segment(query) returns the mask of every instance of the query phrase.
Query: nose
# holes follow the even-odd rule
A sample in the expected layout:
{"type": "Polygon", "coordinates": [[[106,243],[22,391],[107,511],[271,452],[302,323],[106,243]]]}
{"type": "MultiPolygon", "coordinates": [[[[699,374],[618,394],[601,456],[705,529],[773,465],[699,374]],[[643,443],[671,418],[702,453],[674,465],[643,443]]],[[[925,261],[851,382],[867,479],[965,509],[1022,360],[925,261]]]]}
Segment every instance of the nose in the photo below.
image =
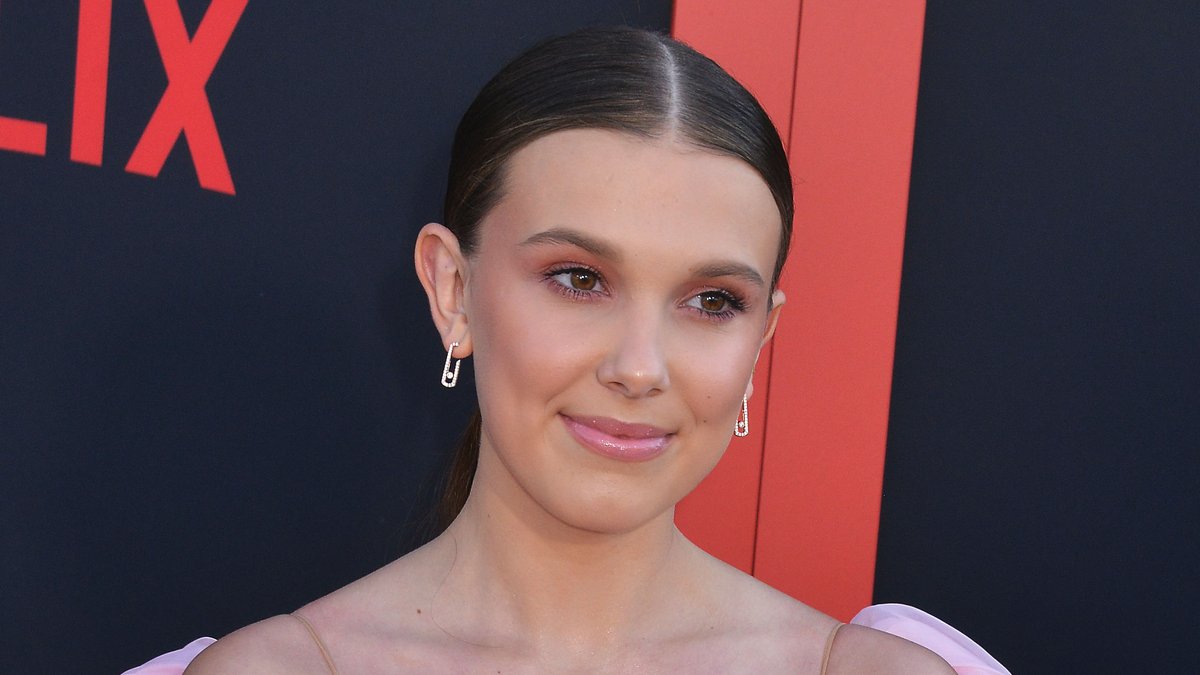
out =
{"type": "Polygon", "coordinates": [[[663,346],[662,328],[655,319],[644,317],[621,317],[612,327],[612,347],[603,360],[597,372],[597,377],[603,385],[629,398],[652,396],[664,391],[670,386],[666,355],[663,346]]]}

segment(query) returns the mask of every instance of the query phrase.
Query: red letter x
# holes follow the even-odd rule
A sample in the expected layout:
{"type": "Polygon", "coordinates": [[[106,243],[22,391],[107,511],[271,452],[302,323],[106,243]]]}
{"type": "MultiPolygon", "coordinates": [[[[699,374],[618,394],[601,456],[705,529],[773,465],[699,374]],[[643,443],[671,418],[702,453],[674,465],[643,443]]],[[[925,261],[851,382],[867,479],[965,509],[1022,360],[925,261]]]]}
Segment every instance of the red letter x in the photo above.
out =
{"type": "Polygon", "coordinates": [[[185,133],[201,187],[234,195],[234,187],[204,87],[223,51],[246,5],[249,0],[213,0],[193,38],[189,40],[182,15],[175,0],[144,0],[168,80],[168,86],[133,152],[125,170],[156,178],[180,134],[185,133]]]}

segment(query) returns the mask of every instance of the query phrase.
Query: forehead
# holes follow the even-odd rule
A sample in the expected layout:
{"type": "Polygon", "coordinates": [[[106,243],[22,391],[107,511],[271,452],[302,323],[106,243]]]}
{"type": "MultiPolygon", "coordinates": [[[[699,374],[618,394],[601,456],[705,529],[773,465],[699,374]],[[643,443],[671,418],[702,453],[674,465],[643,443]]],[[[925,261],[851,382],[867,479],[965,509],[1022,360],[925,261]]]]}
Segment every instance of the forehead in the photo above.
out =
{"type": "Polygon", "coordinates": [[[772,194],[760,175],[744,161],[705,150],[670,138],[646,138],[609,130],[575,129],[551,133],[530,143],[512,156],[506,169],[501,200],[482,224],[481,243],[522,239],[541,230],[557,227],[575,228],[609,240],[621,247],[679,253],[685,241],[698,253],[740,258],[770,278],[780,240],[781,219],[772,194]]]}

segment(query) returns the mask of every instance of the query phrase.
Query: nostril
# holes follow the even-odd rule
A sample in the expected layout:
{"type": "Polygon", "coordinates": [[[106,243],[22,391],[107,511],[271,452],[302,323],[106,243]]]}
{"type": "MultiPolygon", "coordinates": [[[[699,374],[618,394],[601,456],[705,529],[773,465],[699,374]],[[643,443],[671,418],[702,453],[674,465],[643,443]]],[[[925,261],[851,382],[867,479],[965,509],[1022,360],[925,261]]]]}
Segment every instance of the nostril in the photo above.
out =
{"type": "Polygon", "coordinates": [[[605,356],[597,372],[600,383],[628,397],[637,397],[653,395],[665,389],[669,384],[668,371],[657,321],[643,317],[631,317],[613,322],[619,329],[611,348],[605,356]]]}

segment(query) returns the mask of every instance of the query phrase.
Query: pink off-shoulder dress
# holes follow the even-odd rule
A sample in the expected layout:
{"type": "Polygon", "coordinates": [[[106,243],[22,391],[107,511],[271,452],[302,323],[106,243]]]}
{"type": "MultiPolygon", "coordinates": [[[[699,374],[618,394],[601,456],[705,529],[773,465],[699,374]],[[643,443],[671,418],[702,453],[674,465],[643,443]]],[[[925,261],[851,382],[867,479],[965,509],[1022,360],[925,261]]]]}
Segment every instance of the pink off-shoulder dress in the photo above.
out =
{"type": "MultiPolygon", "coordinates": [[[[852,619],[851,623],[881,630],[924,646],[939,655],[960,675],[1011,675],[1009,671],[972,640],[944,622],[916,608],[900,604],[882,604],[866,607],[852,619]]],[[[214,642],[213,638],[206,637],[197,639],[180,649],[160,656],[139,667],[127,671],[122,675],[180,675],[200,652],[214,642]]]]}

